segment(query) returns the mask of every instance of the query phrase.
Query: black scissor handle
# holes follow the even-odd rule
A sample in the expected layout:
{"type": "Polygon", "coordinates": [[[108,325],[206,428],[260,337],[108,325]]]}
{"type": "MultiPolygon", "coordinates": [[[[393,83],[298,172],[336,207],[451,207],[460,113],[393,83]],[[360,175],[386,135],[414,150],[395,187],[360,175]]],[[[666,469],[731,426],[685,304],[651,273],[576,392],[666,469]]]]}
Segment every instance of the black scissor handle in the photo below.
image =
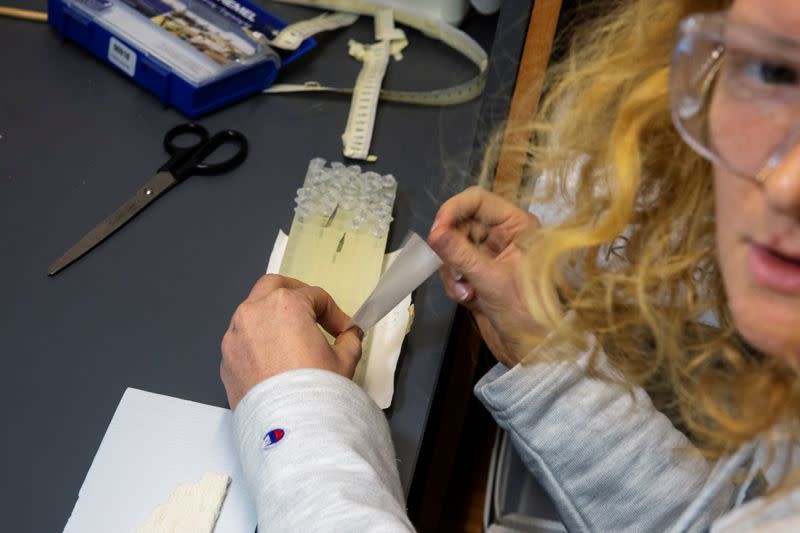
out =
{"type": "Polygon", "coordinates": [[[243,134],[234,130],[223,130],[210,137],[208,131],[203,127],[194,123],[186,123],[174,127],[168,131],[164,138],[164,147],[171,157],[158,171],[169,171],[178,182],[192,175],[215,175],[231,170],[241,164],[248,154],[248,143],[243,134]],[[219,148],[227,144],[235,145],[236,151],[232,156],[223,161],[215,163],[205,163],[205,159],[211,155],[219,148]],[[187,146],[178,146],[174,141],[179,135],[197,135],[197,141],[187,146]]]}
{"type": "Polygon", "coordinates": [[[182,123],[170,129],[165,135],[163,141],[164,148],[170,155],[169,160],[159,168],[159,172],[164,171],[168,172],[174,176],[179,181],[186,178],[190,174],[180,171],[191,156],[195,152],[207,142],[209,138],[209,132],[202,126],[195,123],[182,123]],[[184,145],[178,144],[174,141],[181,136],[185,136],[191,141],[184,145]]]}
{"type": "Polygon", "coordinates": [[[164,137],[163,142],[164,148],[172,157],[182,152],[195,150],[208,140],[210,135],[206,128],[196,123],[182,123],[170,129],[164,137]],[[175,143],[175,140],[182,135],[195,138],[190,144],[183,146],[175,143]]]}
{"type": "Polygon", "coordinates": [[[248,144],[247,140],[243,134],[235,130],[227,129],[219,132],[215,134],[196,150],[186,162],[189,174],[206,175],[214,175],[226,172],[235,168],[243,162],[248,154],[248,144]],[[234,145],[236,150],[234,154],[222,161],[214,163],[204,163],[205,159],[218,149],[227,144],[234,145]]]}

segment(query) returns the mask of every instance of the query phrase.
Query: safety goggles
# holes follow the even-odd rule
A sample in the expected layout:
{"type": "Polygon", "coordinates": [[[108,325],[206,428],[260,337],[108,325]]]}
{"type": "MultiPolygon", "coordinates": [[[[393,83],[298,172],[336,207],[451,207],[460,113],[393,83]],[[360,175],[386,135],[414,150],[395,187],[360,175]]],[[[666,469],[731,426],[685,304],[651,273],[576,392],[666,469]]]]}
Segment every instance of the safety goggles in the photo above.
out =
{"type": "Polygon", "coordinates": [[[684,140],[704,158],[741,176],[761,181],[800,140],[800,41],[778,35],[757,27],[731,20],[725,12],[693,15],[681,21],[670,72],[670,102],[673,121],[684,140]]]}

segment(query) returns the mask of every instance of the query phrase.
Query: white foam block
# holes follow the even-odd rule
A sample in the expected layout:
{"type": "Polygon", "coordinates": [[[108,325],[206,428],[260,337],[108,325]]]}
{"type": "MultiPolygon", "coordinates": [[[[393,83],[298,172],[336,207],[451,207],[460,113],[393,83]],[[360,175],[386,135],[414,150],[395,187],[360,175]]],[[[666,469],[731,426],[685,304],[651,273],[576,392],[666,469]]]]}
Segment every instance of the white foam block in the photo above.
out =
{"type": "Polygon", "coordinates": [[[199,482],[179,485],[172,494],[168,501],[158,506],[150,515],[147,522],[137,533],[212,533],[222,507],[231,478],[227,474],[211,473],[206,473],[199,482]]]}

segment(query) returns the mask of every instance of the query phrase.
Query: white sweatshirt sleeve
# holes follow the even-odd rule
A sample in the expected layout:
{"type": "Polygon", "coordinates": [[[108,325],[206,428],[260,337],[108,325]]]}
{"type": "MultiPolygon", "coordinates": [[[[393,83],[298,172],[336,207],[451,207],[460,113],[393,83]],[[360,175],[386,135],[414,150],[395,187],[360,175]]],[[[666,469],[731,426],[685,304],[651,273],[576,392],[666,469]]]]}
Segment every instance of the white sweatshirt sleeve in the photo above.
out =
{"type": "Polygon", "coordinates": [[[711,475],[715,467],[698,454],[690,442],[653,404],[643,389],[628,390],[608,381],[588,376],[586,370],[587,353],[576,361],[542,362],[542,350],[548,350],[546,342],[513,369],[498,365],[475,386],[475,393],[492,414],[499,425],[509,433],[520,456],[552,498],[569,531],[664,532],[679,522],[690,524],[680,531],[705,531],[714,518],[726,511],[732,503],[734,484],[711,475]]]}
{"type": "Polygon", "coordinates": [[[351,381],[335,373],[317,369],[305,369],[286,372],[264,381],[249,391],[234,411],[234,432],[250,493],[257,507],[259,531],[301,531],[305,532],[356,531],[406,532],[414,530],[406,514],[403,492],[397,469],[395,454],[385,416],[363,390],[351,381]],[[271,446],[263,447],[265,434],[276,429],[284,430],[284,436],[271,446]]]}

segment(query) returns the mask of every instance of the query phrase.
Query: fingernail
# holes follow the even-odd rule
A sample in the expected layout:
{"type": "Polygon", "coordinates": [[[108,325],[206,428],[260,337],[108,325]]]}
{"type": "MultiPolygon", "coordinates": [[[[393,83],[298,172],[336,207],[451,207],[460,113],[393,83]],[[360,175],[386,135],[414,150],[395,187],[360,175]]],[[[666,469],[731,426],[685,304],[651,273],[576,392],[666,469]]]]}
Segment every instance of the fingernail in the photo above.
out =
{"type": "Polygon", "coordinates": [[[451,271],[452,279],[457,282],[462,280],[463,278],[463,274],[451,268],[451,271]]]}
{"type": "Polygon", "coordinates": [[[440,222],[438,218],[435,218],[432,225],[430,229],[430,233],[432,233],[438,226],[440,222]]]}
{"type": "Polygon", "coordinates": [[[454,291],[459,302],[464,302],[468,298],[469,292],[465,285],[458,282],[454,284],[454,291]]]}

